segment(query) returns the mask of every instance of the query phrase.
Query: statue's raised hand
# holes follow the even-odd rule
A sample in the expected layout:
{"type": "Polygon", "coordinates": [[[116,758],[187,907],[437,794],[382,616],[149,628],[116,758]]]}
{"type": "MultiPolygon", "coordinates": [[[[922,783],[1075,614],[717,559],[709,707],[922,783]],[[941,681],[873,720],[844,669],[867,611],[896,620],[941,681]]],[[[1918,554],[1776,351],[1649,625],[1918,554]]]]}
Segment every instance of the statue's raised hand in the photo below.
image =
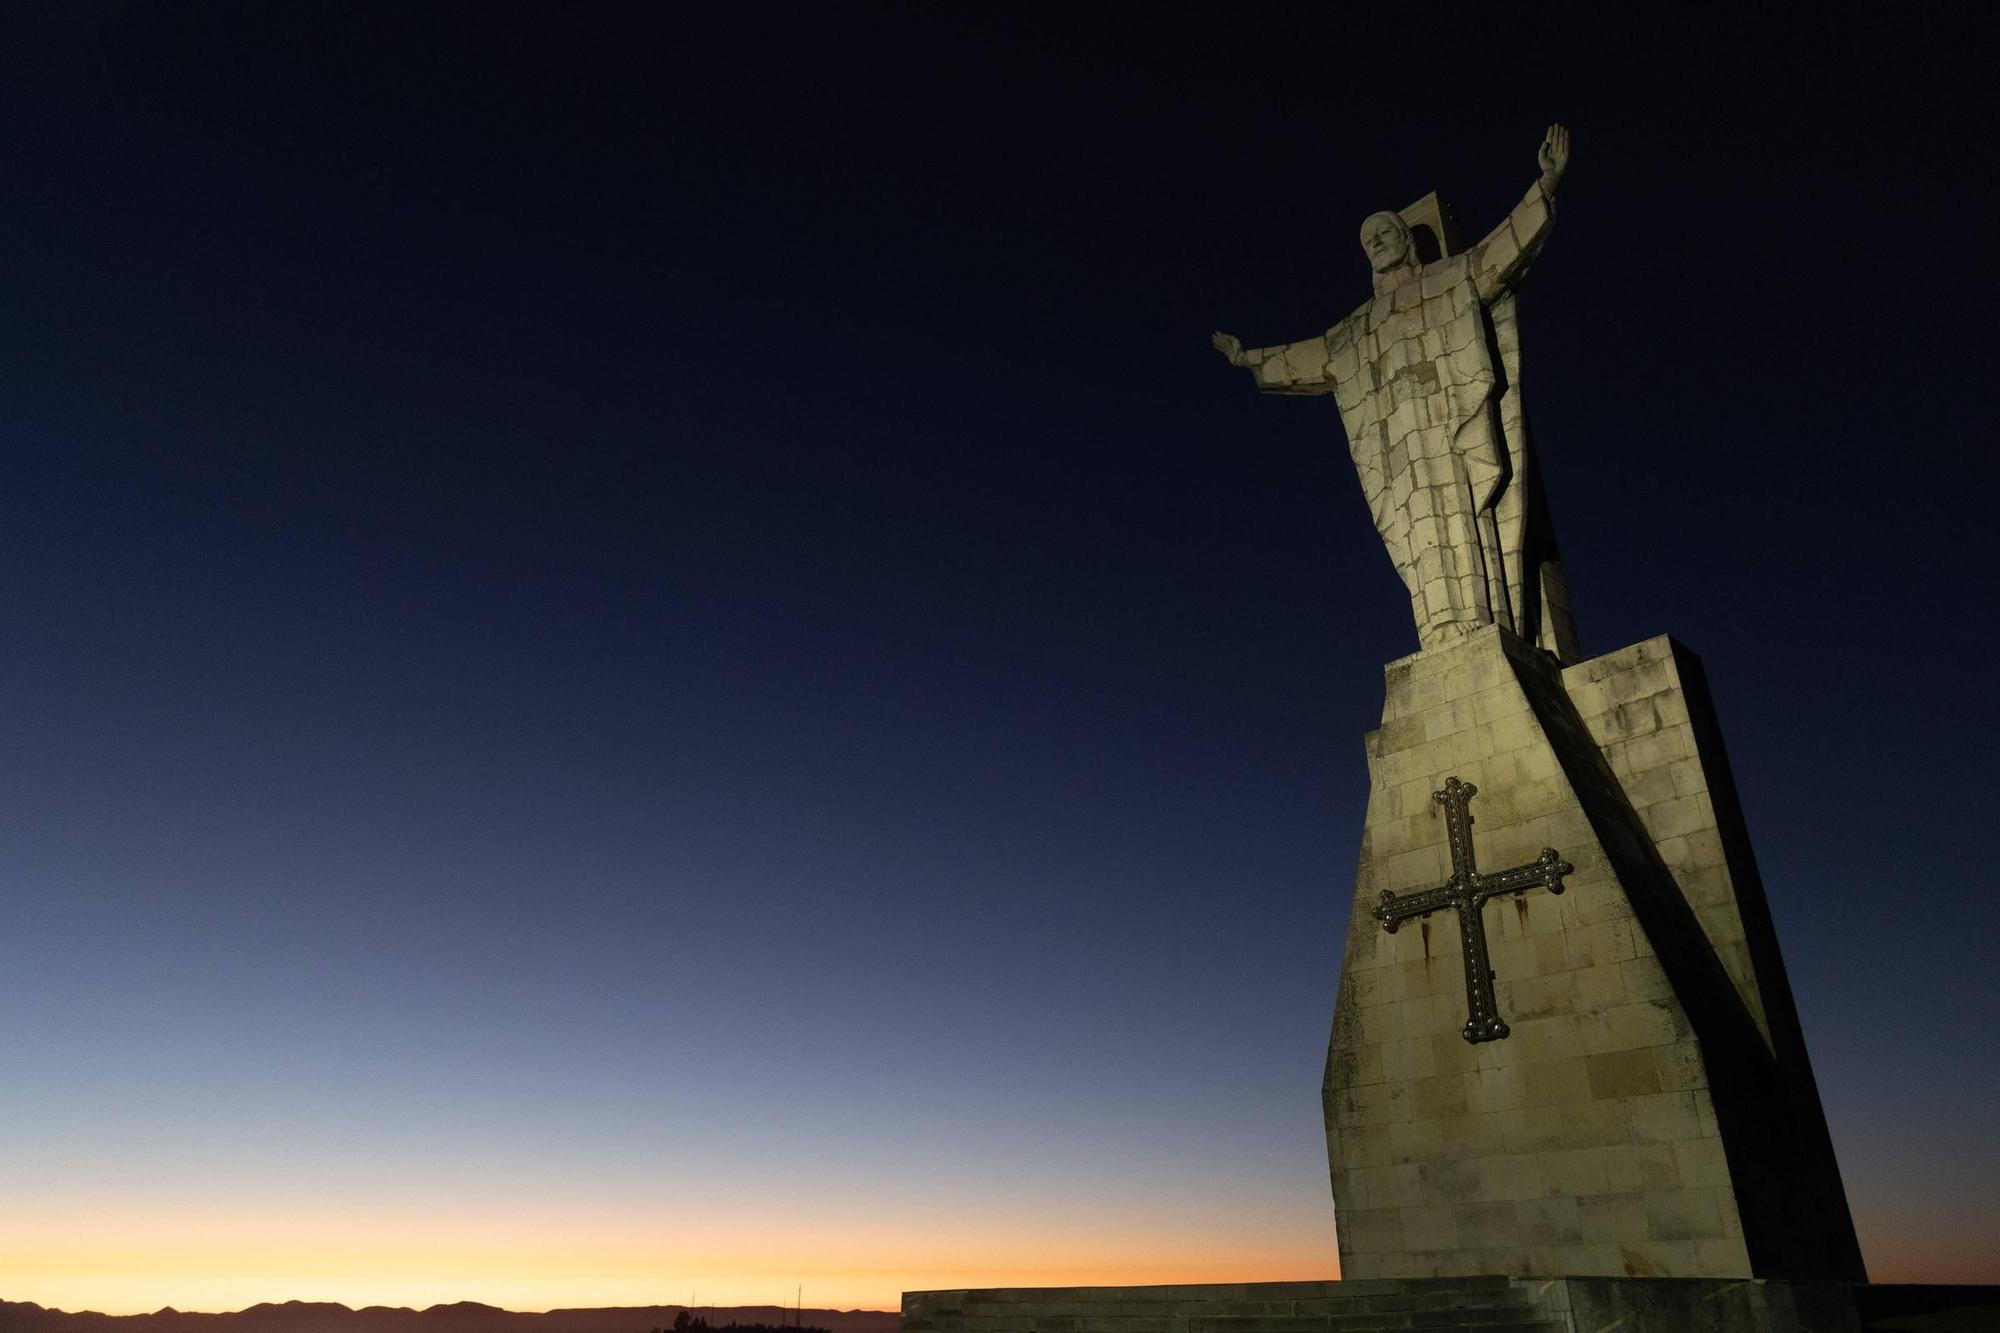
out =
{"type": "Polygon", "coordinates": [[[1538,157],[1542,179],[1549,186],[1556,184],[1567,169],[1570,155],[1569,134],[1566,128],[1558,123],[1550,126],[1540,147],[1538,157]]]}
{"type": "Polygon", "coordinates": [[[1242,367],[1245,363],[1243,350],[1240,340],[1232,335],[1218,331],[1211,334],[1212,345],[1223,354],[1232,366],[1242,367]]]}

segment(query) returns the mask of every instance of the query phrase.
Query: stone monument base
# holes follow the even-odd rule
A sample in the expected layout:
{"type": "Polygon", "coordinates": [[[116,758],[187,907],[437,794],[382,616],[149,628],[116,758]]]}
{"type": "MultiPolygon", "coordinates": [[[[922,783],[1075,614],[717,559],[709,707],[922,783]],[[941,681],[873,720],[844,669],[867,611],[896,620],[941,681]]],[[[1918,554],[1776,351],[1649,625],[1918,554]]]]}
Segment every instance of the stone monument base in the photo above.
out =
{"type": "Polygon", "coordinates": [[[1865,1272],[1714,706],[1698,658],[1664,635],[1566,667],[1496,625],[1389,665],[1382,725],[1367,737],[1370,789],[1323,1093],[1341,1273],[1353,1280],[1487,1274],[1865,1282],[1865,1272]]]}
{"type": "Polygon", "coordinates": [[[1474,1277],[1144,1286],[954,1290],[903,1293],[901,1333],[1353,1333],[1472,1330],[1488,1333],[1772,1333],[1958,1333],[2000,1327],[2000,1287],[1874,1286],[1830,1282],[1577,1276],[1546,1278],[1474,1277]]]}

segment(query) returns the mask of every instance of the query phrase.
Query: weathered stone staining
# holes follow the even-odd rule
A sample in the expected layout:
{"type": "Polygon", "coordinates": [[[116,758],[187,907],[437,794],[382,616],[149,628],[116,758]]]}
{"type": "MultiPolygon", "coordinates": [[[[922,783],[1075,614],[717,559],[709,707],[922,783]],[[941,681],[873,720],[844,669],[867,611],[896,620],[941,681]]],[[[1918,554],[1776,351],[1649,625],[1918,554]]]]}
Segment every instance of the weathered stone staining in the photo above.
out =
{"type": "Polygon", "coordinates": [[[1452,864],[1451,878],[1442,886],[1418,893],[1400,895],[1385,889],[1372,914],[1391,935],[1406,921],[1450,908],[1457,912],[1466,984],[1468,1015],[1461,1034],[1470,1043],[1505,1039],[1512,1031],[1498,1012],[1483,915],[1484,906],[1491,898],[1543,888],[1558,896],[1564,891],[1564,877],[1575,870],[1552,848],[1545,848],[1533,862],[1488,875],[1478,871],[1472,840],[1470,802],[1478,788],[1453,776],[1432,797],[1443,809],[1452,864]]]}
{"type": "Polygon", "coordinates": [[[1506,220],[1465,253],[1420,261],[1409,224],[1396,212],[1377,212],[1363,223],[1360,239],[1374,275],[1374,298],[1324,334],[1282,345],[1245,350],[1232,335],[1217,333],[1212,340],[1233,364],[1247,367],[1265,393],[1333,394],[1377,529],[1408,589],[1422,647],[1440,646],[1486,624],[1499,624],[1570,661],[1577,651],[1561,567],[1533,461],[1522,403],[1515,292],[1553,227],[1555,191],[1569,160],[1568,132],[1555,125],[1540,148],[1541,175],[1506,220]]]}

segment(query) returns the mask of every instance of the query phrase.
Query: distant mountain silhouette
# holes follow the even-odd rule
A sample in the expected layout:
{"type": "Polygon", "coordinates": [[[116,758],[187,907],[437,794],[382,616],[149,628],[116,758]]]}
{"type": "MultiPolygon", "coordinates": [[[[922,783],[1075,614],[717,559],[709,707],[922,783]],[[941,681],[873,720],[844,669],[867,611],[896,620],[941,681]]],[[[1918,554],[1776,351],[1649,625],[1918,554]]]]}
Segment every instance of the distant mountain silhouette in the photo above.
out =
{"type": "Polygon", "coordinates": [[[28,1302],[0,1301],[0,1333],[647,1333],[656,1328],[671,1328],[677,1315],[697,1316],[719,1331],[728,1323],[790,1325],[796,1315],[801,1324],[840,1333],[898,1333],[899,1316],[896,1312],[813,1309],[794,1310],[773,1306],[719,1307],[656,1306],[561,1309],[540,1313],[513,1312],[473,1302],[435,1305],[422,1310],[376,1306],[354,1309],[338,1303],[289,1301],[282,1304],[262,1303],[234,1313],[187,1313],[167,1307],[150,1314],[114,1316],[91,1311],[67,1312],[28,1302]]]}

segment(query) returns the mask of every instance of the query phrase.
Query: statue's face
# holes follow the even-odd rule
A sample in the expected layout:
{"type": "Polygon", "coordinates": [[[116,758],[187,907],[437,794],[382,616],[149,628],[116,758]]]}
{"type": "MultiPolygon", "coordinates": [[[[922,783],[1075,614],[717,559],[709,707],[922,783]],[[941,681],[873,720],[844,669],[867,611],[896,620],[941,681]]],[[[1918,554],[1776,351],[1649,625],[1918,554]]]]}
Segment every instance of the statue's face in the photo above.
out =
{"type": "Polygon", "coordinates": [[[1403,264],[1411,253],[1411,241],[1409,229],[1399,216],[1392,212],[1380,212],[1370,216],[1362,225],[1359,238],[1373,271],[1377,273],[1386,272],[1403,264]]]}

